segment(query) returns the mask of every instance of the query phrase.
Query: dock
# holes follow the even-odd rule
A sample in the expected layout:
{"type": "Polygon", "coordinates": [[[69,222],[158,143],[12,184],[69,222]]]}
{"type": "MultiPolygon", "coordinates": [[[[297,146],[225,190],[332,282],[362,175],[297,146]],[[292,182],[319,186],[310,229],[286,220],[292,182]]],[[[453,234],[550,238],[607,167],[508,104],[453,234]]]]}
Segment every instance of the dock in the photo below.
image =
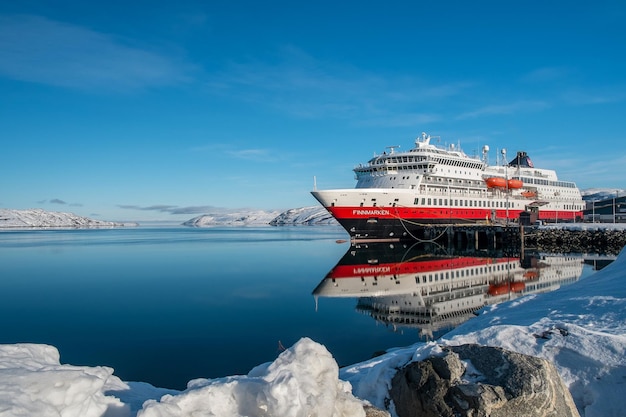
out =
{"type": "Polygon", "coordinates": [[[401,238],[367,239],[352,238],[352,243],[397,242],[426,242],[448,247],[464,248],[465,250],[484,251],[503,251],[510,254],[520,254],[526,249],[542,250],[555,253],[584,252],[618,254],[626,245],[626,228],[612,228],[607,225],[575,223],[551,224],[547,226],[521,226],[517,223],[503,224],[493,224],[429,224],[413,230],[410,237],[401,238]]]}

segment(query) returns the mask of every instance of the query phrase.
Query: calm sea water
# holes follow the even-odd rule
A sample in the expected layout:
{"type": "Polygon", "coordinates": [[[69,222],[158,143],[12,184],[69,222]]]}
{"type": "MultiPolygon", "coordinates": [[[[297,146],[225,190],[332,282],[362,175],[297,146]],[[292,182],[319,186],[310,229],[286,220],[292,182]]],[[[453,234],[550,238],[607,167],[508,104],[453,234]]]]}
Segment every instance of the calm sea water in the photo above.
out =
{"type": "Polygon", "coordinates": [[[336,243],[347,237],[343,229],[332,227],[189,228],[178,227],[140,227],[118,229],[84,230],[2,231],[0,237],[0,343],[29,342],[51,344],[60,350],[62,363],[77,365],[106,365],[114,368],[117,376],[127,381],[144,381],[160,387],[182,389],[190,379],[201,377],[210,378],[246,373],[256,365],[275,359],[282,346],[288,347],[304,336],[325,344],[341,366],[368,359],[376,352],[392,347],[409,345],[420,340],[418,329],[389,327],[356,310],[356,298],[323,298],[316,301],[311,293],[350,248],[349,243],[336,243]]]}

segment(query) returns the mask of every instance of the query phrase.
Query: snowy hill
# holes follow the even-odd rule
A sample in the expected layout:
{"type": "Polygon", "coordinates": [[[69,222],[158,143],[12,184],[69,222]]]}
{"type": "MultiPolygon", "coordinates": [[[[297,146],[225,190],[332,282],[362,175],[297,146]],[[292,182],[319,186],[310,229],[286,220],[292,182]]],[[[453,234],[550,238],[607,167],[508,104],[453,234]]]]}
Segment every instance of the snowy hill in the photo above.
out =
{"type": "Polygon", "coordinates": [[[307,207],[291,209],[282,213],[271,221],[270,224],[275,225],[303,225],[326,224],[338,224],[337,222],[326,209],[320,206],[313,206],[311,207],[307,207]]]}
{"type": "Polygon", "coordinates": [[[230,212],[226,211],[222,212],[204,214],[191,219],[182,224],[186,226],[198,227],[221,226],[219,225],[232,226],[271,225],[277,226],[284,225],[296,225],[337,224],[336,220],[330,215],[326,209],[320,206],[314,206],[312,207],[307,207],[291,209],[283,212],[275,211],[251,210],[239,210],[230,212]]]}
{"type": "Polygon", "coordinates": [[[182,224],[186,226],[198,227],[219,226],[219,225],[234,226],[267,225],[277,216],[281,213],[277,211],[249,210],[238,210],[240,211],[213,213],[204,214],[191,219],[182,224]]]}
{"type": "Polygon", "coordinates": [[[47,211],[40,209],[17,210],[9,209],[0,209],[0,228],[90,228],[111,227],[136,226],[136,223],[121,223],[97,220],[79,216],[72,213],[47,211]]]}
{"type": "Polygon", "coordinates": [[[626,190],[618,189],[594,188],[580,190],[584,201],[601,201],[610,198],[617,197],[618,195],[622,196],[626,195],[626,190]]]}

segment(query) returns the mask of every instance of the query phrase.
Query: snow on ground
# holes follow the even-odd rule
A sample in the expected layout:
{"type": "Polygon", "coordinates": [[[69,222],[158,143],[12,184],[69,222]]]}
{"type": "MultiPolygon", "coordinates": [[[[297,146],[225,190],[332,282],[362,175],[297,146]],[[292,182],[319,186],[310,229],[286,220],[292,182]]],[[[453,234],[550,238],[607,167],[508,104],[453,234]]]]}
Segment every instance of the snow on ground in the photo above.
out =
{"type": "Polygon", "coordinates": [[[112,368],[60,365],[58,351],[52,346],[30,344],[0,345],[0,415],[5,416],[121,417],[210,416],[364,416],[361,398],[383,409],[389,403],[387,390],[397,367],[440,351],[439,345],[455,345],[469,343],[497,346],[548,359],[554,363],[570,391],[582,416],[587,417],[624,416],[626,407],[626,248],[614,263],[590,277],[550,293],[529,296],[507,303],[486,307],[479,316],[465,323],[435,342],[420,343],[407,347],[390,349],[385,355],[338,370],[337,364],[325,347],[307,338],[302,339],[281,354],[273,363],[260,365],[244,375],[190,381],[185,391],[164,390],[141,382],[124,382],[114,375],[112,368]]]}
{"type": "Polygon", "coordinates": [[[626,223],[599,223],[601,222],[591,223],[586,222],[584,223],[553,223],[545,224],[541,226],[536,226],[540,229],[559,229],[579,231],[601,231],[622,230],[626,230],[626,223]]]}
{"type": "Polygon", "coordinates": [[[132,382],[126,383],[114,376],[112,368],[59,365],[59,352],[53,346],[28,344],[0,345],[0,416],[124,417],[207,416],[272,416],[291,417],[308,416],[331,417],[365,417],[363,402],[352,395],[350,384],[338,378],[339,371],[337,363],[325,347],[307,338],[303,338],[290,348],[281,353],[274,362],[257,366],[247,374],[216,379],[198,379],[190,381],[186,390],[182,392],[157,388],[145,383],[132,382]]]}

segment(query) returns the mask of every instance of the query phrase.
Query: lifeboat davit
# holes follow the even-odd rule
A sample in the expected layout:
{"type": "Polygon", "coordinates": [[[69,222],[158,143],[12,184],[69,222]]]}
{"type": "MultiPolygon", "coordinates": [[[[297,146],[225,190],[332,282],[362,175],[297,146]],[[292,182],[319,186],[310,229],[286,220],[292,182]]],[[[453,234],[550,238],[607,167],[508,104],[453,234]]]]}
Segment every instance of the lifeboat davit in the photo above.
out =
{"type": "Polygon", "coordinates": [[[506,186],[506,181],[504,178],[498,177],[490,177],[485,179],[486,184],[488,188],[498,188],[496,187],[505,188],[506,186]]]}
{"type": "Polygon", "coordinates": [[[525,288],[525,284],[522,282],[510,282],[512,283],[493,284],[489,285],[488,292],[489,295],[494,296],[506,294],[510,292],[522,292],[525,288]]]}

